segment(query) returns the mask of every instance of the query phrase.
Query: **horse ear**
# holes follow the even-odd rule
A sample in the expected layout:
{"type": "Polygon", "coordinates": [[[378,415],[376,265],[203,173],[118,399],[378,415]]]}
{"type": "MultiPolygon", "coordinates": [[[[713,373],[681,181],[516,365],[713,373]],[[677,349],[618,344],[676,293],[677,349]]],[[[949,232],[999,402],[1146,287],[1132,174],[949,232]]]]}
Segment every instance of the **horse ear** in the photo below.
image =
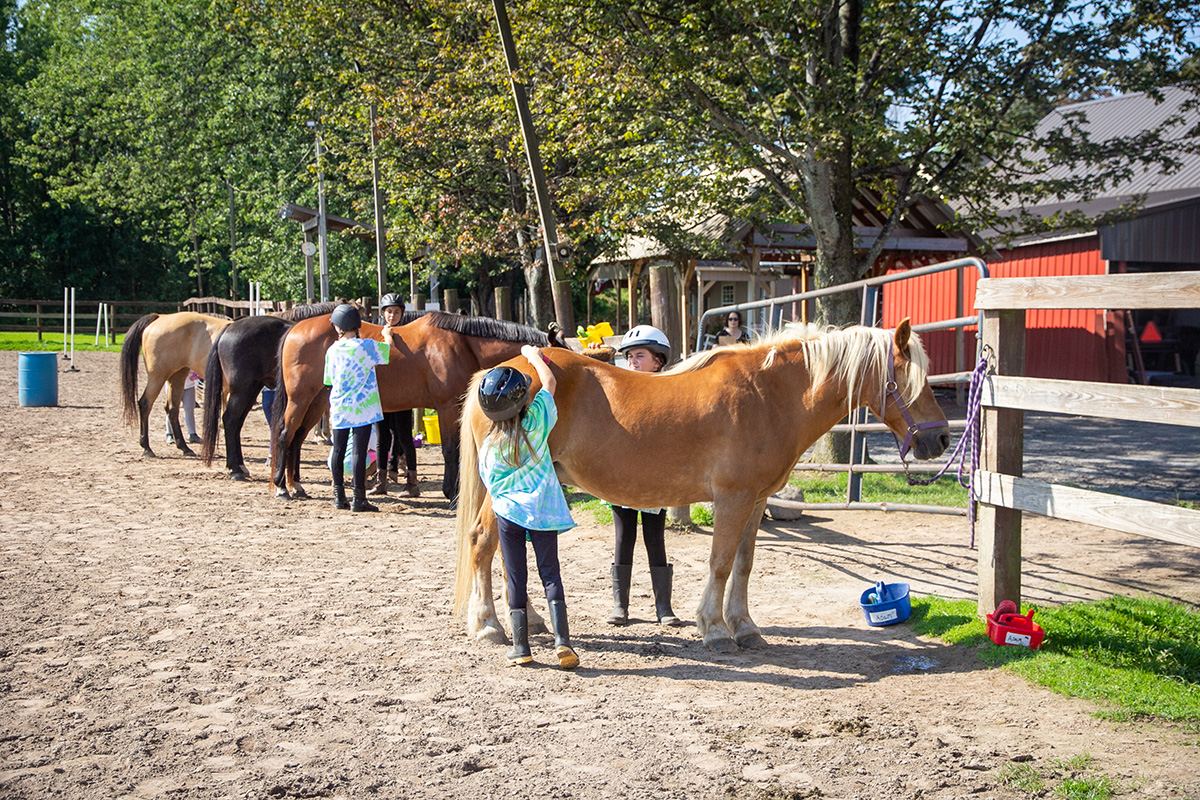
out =
{"type": "Polygon", "coordinates": [[[896,326],[894,337],[895,348],[901,355],[908,356],[909,342],[912,332],[910,318],[906,317],[896,326]]]}

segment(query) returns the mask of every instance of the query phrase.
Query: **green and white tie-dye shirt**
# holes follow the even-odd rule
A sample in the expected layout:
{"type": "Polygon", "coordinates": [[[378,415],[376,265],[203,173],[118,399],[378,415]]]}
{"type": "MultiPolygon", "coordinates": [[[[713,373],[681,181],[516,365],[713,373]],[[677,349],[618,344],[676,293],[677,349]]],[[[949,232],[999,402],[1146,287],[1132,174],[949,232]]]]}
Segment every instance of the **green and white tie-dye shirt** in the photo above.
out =
{"type": "Polygon", "coordinates": [[[376,365],[389,363],[390,345],[384,342],[367,339],[356,338],[339,340],[328,348],[325,359],[324,383],[330,386],[330,425],[332,429],[346,429],[372,424],[383,419],[375,369],[376,365]]]}
{"type": "Polygon", "coordinates": [[[531,530],[563,532],[575,526],[549,453],[548,438],[558,418],[557,407],[551,394],[541,389],[526,411],[522,424],[527,434],[533,453],[522,451],[519,465],[514,467],[501,457],[503,442],[489,436],[481,445],[479,452],[479,473],[493,500],[493,510],[499,516],[531,530]]]}

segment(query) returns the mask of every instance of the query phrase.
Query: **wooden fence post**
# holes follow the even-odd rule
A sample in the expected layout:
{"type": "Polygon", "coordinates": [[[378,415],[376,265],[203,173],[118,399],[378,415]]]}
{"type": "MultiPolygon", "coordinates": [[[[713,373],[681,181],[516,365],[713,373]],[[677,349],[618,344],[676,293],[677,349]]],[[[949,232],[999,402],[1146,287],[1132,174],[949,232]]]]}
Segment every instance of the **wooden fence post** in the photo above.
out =
{"type": "Polygon", "coordinates": [[[499,320],[507,320],[511,321],[512,317],[511,312],[511,287],[498,286],[494,288],[495,318],[499,320]]]}
{"type": "MultiPolygon", "coordinates": [[[[1001,601],[1010,600],[1021,608],[1021,551],[1022,511],[980,503],[977,518],[978,574],[979,580],[978,611],[981,616],[993,612],[1001,601]]],[[[980,469],[1020,477],[1023,463],[1023,410],[985,407],[982,411],[982,448],[980,469]]],[[[992,361],[991,375],[1023,376],[1025,369],[1025,310],[982,310],[980,324],[983,346],[992,361]]]]}
{"type": "Polygon", "coordinates": [[[459,305],[458,291],[455,289],[447,289],[443,291],[443,306],[442,311],[452,314],[458,313],[459,305]]]}

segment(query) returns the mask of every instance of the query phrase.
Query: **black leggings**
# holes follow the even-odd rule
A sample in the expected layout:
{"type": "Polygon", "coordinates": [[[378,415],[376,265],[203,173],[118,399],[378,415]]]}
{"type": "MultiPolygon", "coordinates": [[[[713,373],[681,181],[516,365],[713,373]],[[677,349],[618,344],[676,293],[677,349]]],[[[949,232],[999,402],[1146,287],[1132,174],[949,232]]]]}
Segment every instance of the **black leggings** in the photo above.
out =
{"type": "Polygon", "coordinates": [[[353,488],[355,497],[365,497],[366,479],[366,467],[371,427],[370,424],[348,429],[333,429],[332,434],[333,449],[331,469],[334,487],[344,488],[344,461],[346,450],[351,430],[354,436],[353,445],[354,460],[353,465],[353,488]]]}
{"type": "Polygon", "coordinates": [[[632,565],[634,548],[637,537],[637,524],[639,512],[641,515],[644,541],[647,553],[649,567],[666,566],[668,562],[665,549],[665,525],[666,513],[665,509],[656,514],[612,505],[616,532],[616,544],[614,556],[616,565],[632,565]]]}
{"type": "Polygon", "coordinates": [[[403,451],[407,470],[416,470],[417,464],[412,435],[413,427],[413,410],[384,412],[382,421],[377,424],[377,436],[378,440],[377,461],[381,468],[398,469],[399,455],[403,451]],[[393,442],[397,447],[392,449],[393,442]]]}
{"type": "Polygon", "coordinates": [[[565,602],[565,596],[562,584],[558,554],[558,532],[530,530],[497,515],[500,547],[506,574],[507,601],[510,609],[527,609],[528,600],[527,585],[528,575],[526,549],[526,535],[532,544],[539,573],[549,602],[565,602]]]}

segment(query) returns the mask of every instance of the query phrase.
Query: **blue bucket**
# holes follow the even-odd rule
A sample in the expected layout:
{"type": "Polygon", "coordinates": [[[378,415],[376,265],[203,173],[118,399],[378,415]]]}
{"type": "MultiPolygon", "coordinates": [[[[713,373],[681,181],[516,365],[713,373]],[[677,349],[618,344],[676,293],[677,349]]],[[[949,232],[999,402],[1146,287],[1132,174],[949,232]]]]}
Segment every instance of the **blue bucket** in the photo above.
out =
{"type": "Polygon", "coordinates": [[[880,582],[862,592],[860,603],[868,624],[872,626],[887,626],[907,620],[911,614],[910,589],[908,583],[897,583],[887,584],[880,582]]]}
{"type": "Polygon", "coordinates": [[[58,369],[56,352],[20,352],[18,356],[18,398],[20,406],[58,406],[58,369]]]}

